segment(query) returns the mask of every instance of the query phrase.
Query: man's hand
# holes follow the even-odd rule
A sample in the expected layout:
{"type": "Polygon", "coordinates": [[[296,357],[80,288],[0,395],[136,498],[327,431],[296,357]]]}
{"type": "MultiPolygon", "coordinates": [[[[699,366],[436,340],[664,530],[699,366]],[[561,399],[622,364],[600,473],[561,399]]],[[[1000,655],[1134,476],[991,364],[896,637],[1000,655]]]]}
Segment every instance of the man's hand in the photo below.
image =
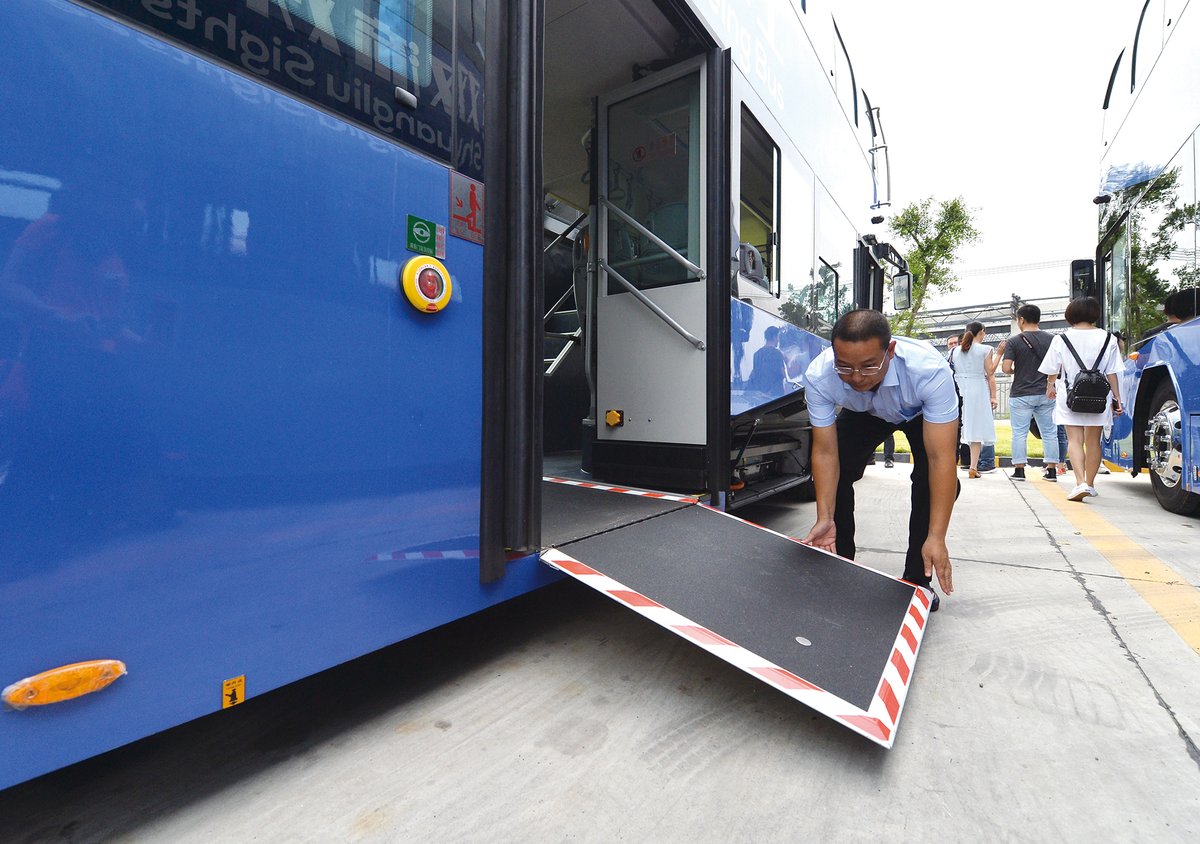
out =
{"type": "Polygon", "coordinates": [[[826,519],[817,521],[807,535],[801,542],[808,545],[836,554],[836,527],[833,519],[826,519]]]}
{"type": "Polygon", "coordinates": [[[953,590],[952,567],[945,542],[946,541],[932,537],[928,537],[922,547],[922,554],[926,577],[931,578],[936,570],[938,582],[945,594],[951,594],[953,590]]]}

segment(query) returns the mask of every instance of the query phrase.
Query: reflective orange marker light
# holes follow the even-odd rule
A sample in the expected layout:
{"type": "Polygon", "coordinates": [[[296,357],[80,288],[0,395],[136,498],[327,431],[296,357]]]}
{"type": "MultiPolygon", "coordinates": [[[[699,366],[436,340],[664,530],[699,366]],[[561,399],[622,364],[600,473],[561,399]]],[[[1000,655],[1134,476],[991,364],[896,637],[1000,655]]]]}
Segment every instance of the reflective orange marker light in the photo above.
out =
{"type": "Polygon", "coordinates": [[[20,710],[30,706],[40,706],[69,700],[101,690],[127,673],[126,665],[119,660],[103,659],[76,663],[51,669],[7,686],[0,694],[0,699],[15,709],[20,710]]]}

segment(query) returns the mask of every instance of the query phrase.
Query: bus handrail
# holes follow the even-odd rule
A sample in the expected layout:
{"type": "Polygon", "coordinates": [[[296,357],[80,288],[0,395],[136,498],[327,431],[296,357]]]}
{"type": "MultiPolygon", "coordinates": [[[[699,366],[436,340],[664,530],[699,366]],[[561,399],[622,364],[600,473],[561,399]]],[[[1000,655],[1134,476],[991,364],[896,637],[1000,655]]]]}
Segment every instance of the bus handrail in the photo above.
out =
{"type": "Polygon", "coordinates": [[[543,324],[548,324],[551,318],[557,313],[560,306],[566,301],[569,296],[573,295],[574,291],[574,287],[573,285],[567,289],[558,300],[547,312],[544,317],[543,324]]]}
{"type": "Polygon", "coordinates": [[[696,337],[619,273],[601,259],[599,263],[600,268],[609,276],[613,278],[643,304],[698,350],[706,349],[704,341],[696,337]]]}
{"type": "Polygon", "coordinates": [[[704,271],[627,213],[614,204],[605,197],[599,197],[600,204],[614,212],[627,223],[692,273],[699,279],[703,279],[707,276],[704,271]]]}

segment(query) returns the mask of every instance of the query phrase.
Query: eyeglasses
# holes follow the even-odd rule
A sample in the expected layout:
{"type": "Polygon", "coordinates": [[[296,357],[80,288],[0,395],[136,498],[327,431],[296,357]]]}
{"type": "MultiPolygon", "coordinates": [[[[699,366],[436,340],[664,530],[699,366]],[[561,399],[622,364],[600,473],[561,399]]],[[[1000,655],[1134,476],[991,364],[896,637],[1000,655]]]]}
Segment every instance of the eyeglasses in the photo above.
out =
{"type": "Polygon", "coordinates": [[[886,358],[878,364],[864,366],[856,368],[842,365],[835,365],[833,368],[836,373],[842,376],[850,376],[856,373],[869,377],[879,374],[884,368],[886,363],[886,358]]]}

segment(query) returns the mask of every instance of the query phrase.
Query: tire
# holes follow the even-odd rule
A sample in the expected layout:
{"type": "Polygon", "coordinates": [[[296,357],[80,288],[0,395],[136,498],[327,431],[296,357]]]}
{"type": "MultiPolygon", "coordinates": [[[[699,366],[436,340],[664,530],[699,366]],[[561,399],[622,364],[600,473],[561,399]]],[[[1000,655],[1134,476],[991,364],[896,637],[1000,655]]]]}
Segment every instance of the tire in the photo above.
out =
{"type": "Polygon", "coordinates": [[[1172,383],[1168,380],[1160,384],[1153,395],[1147,420],[1146,463],[1154,493],[1161,506],[1169,512],[1187,516],[1200,515],[1200,495],[1189,492],[1184,488],[1183,450],[1183,417],[1172,383]]]}

